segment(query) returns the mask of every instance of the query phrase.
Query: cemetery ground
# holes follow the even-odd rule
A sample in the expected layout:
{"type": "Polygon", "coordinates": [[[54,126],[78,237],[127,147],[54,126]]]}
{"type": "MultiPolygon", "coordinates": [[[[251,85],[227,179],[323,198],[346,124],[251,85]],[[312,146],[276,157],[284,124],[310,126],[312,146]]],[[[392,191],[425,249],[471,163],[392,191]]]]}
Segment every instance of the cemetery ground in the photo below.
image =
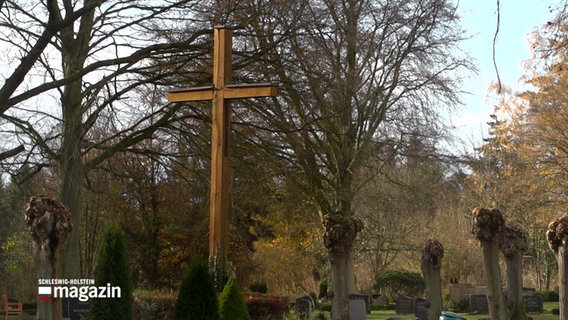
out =
{"type": "MultiPolygon", "coordinates": [[[[411,314],[403,315],[397,315],[394,310],[374,310],[369,314],[367,315],[366,320],[386,320],[390,318],[398,318],[401,320],[415,320],[415,316],[411,314]]],[[[532,314],[528,315],[534,320],[558,320],[560,316],[552,314],[552,310],[559,307],[557,302],[543,302],[543,314],[532,314]]],[[[479,320],[488,319],[488,315],[486,314],[473,315],[466,313],[458,313],[468,320],[479,320]]],[[[28,314],[25,309],[22,320],[29,320],[36,319],[35,314],[28,314]]],[[[293,320],[298,319],[292,311],[284,320],[293,320]]],[[[316,310],[312,315],[311,319],[319,319],[316,317],[321,311],[316,310]]],[[[329,320],[330,318],[329,312],[323,312],[329,320]]]]}
{"type": "MultiPolygon", "coordinates": [[[[366,320],[386,320],[390,318],[398,318],[401,320],[415,320],[415,316],[411,314],[403,315],[397,315],[394,310],[374,310],[369,314],[367,315],[366,320]]],[[[559,307],[557,302],[543,302],[543,313],[539,314],[528,314],[534,320],[558,320],[560,316],[552,314],[552,310],[559,307]]],[[[474,315],[466,313],[457,313],[464,317],[468,320],[478,320],[489,319],[489,314],[482,314],[474,315]]],[[[320,312],[316,311],[313,315],[317,315],[320,312]]],[[[326,315],[329,320],[329,315],[327,312],[326,315]]]]}

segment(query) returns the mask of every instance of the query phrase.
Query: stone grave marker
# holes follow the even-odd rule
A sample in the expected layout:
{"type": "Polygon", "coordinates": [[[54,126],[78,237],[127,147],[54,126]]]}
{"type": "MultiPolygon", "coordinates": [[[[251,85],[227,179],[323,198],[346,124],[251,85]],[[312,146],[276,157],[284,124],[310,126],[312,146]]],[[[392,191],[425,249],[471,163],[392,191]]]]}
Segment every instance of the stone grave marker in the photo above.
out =
{"type": "Polygon", "coordinates": [[[422,298],[418,298],[416,299],[415,300],[415,316],[416,320],[428,320],[427,311],[427,303],[426,299],[422,298]]]}
{"type": "Polygon", "coordinates": [[[63,320],[79,320],[86,319],[87,314],[89,310],[89,301],[81,301],[77,298],[62,298],[63,320]]]}
{"type": "Polygon", "coordinates": [[[400,296],[396,301],[395,308],[396,314],[414,314],[415,312],[415,308],[414,304],[415,302],[413,298],[405,296],[400,296]]]}
{"type": "Polygon", "coordinates": [[[488,314],[488,305],[487,296],[484,294],[472,294],[471,296],[470,294],[469,305],[469,309],[470,313],[483,314],[488,314]]]}
{"type": "Polygon", "coordinates": [[[295,302],[295,309],[298,314],[302,314],[308,317],[309,317],[315,306],[315,304],[311,296],[308,295],[297,298],[295,302]]]}
{"type": "Polygon", "coordinates": [[[542,297],[540,296],[523,296],[523,300],[525,309],[527,313],[542,313],[543,311],[543,304],[542,297]]]}
{"type": "Polygon", "coordinates": [[[367,308],[364,300],[358,299],[352,300],[354,299],[350,299],[349,302],[349,319],[352,320],[365,320],[366,318],[367,312],[367,308]]]}
{"type": "Polygon", "coordinates": [[[371,306],[372,296],[370,295],[365,294],[353,293],[354,294],[349,294],[349,299],[352,300],[362,300],[364,301],[366,306],[366,310],[367,314],[370,314],[371,312],[371,306]]]}

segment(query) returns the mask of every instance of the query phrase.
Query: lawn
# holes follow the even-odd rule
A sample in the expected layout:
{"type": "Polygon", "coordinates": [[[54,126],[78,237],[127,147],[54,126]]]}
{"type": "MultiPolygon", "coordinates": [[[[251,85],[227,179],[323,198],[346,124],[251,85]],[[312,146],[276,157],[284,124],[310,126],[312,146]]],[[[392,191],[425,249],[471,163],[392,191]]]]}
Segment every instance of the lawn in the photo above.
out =
{"type": "MultiPolygon", "coordinates": [[[[398,317],[403,320],[415,320],[414,315],[396,315],[394,311],[389,310],[387,311],[374,311],[369,315],[367,316],[367,320],[384,320],[390,317],[398,317]]],[[[558,320],[560,316],[556,315],[552,315],[551,311],[553,308],[557,308],[557,303],[549,302],[545,302],[543,307],[544,311],[542,314],[531,314],[530,316],[535,320],[558,320]]],[[[460,314],[468,320],[474,320],[487,319],[489,315],[478,315],[460,314]]]]}

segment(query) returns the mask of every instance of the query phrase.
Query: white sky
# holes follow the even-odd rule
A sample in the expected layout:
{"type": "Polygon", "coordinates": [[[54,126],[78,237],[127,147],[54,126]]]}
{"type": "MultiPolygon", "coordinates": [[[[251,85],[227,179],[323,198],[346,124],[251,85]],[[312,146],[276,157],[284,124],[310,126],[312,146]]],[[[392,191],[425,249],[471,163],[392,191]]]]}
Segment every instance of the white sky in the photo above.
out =
{"type": "MultiPolygon", "coordinates": [[[[458,126],[460,136],[468,144],[479,146],[482,142],[482,137],[487,135],[487,122],[493,110],[493,104],[490,99],[486,99],[489,85],[497,80],[496,72],[493,66],[492,55],[493,36],[496,30],[497,20],[497,0],[460,0],[458,10],[467,33],[474,37],[462,44],[463,50],[469,53],[475,60],[479,73],[468,78],[464,83],[464,91],[472,93],[463,97],[465,105],[453,118],[454,125],[458,126]]],[[[528,38],[530,33],[552,19],[554,14],[549,11],[564,0],[500,0],[500,22],[499,33],[496,46],[496,60],[502,84],[514,89],[522,89],[522,84],[519,80],[523,72],[522,63],[531,57],[528,38]]]]}

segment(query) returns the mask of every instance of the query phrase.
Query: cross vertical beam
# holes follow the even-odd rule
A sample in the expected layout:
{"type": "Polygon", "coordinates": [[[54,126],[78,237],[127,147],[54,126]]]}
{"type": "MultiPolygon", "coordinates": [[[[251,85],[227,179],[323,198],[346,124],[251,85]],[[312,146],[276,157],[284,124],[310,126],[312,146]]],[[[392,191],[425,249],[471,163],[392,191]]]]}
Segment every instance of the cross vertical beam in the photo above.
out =
{"type": "Polygon", "coordinates": [[[257,84],[231,84],[230,80],[232,72],[231,62],[232,56],[232,29],[224,26],[214,28],[213,79],[213,86],[179,89],[168,92],[168,101],[173,102],[182,102],[212,100],[212,131],[210,213],[209,251],[210,257],[221,257],[223,265],[226,260],[228,226],[230,201],[230,168],[229,164],[230,156],[229,150],[231,123],[231,111],[230,100],[243,98],[276,96],[278,90],[276,85],[263,83],[257,84]]]}
{"type": "Polygon", "coordinates": [[[225,101],[225,85],[230,82],[232,70],[231,66],[232,50],[232,30],[227,28],[215,28],[214,33],[213,79],[212,116],[212,135],[211,168],[210,207],[209,252],[211,257],[222,255],[223,262],[226,251],[226,242],[228,230],[229,196],[229,178],[230,174],[229,159],[229,143],[231,112],[230,103],[225,101]]]}

